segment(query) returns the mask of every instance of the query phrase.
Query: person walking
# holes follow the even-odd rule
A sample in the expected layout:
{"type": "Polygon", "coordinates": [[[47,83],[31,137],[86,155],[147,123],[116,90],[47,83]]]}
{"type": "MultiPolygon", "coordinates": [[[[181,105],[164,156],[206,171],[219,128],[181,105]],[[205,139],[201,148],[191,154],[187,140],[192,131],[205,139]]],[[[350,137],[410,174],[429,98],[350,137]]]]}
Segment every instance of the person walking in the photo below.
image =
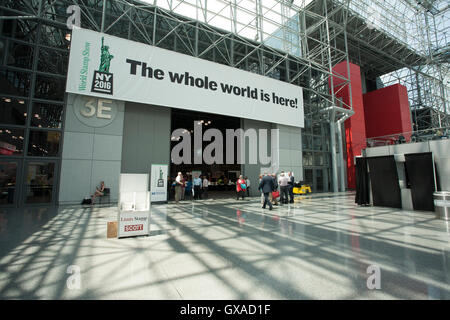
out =
{"type": "MultiPolygon", "coordinates": [[[[273,180],[274,186],[274,192],[278,191],[279,186],[277,180],[277,178],[275,173],[274,172],[271,176],[273,180]]],[[[273,196],[273,193],[271,193],[269,199],[270,197],[270,201],[273,202],[274,205],[278,205],[278,197],[280,196],[273,196]]]]}
{"type": "Polygon", "coordinates": [[[288,203],[289,185],[289,180],[287,176],[285,175],[284,171],[282,171],[279,178],[278,182],[280,186],[281,195],[280,196],[280,201],[282,204],[286,204],[288,203]]]}
{"type": "Polygon", "coordinates": [[[258,188],[264,195],[264,200],[262,208],[265,209],[267,204],[269,204],[269,210],[273,210],[273,206],[269,199],[269,196],[275,189],[274,181],[272,177],[265,172],[264,177],[262,178],[258,188]]]}
{"type": "Polygon", "coordinates": [[[203,190],[202,193],[204,194],[204,198],[208,198],[208,193],[209,181],[207,176],[205,175],[203,179],[202,186],[203,190]]]}
{"type": "Polygon", "coordinates": [[[193,181],[194,189],[194,200],[199,199],[201,199],[201,195],[200,193],[202,185],[202,181],[200,177],[198,176],[196,177],[195,177],[193,181]]]}
{"type": "Polygon", "coordinates": [[[242,197],[242,200],[244,200],[245,191],[247,187],[244,179],[242,175],[240,175],[239,178],[236,183],[237,199],[238,201],[240,196],[242,197]]]}
{"type": "MultiPolygon", "coordinates": [[[[264,195],[262,191],[260,190],[259,190],[261,193],[261,205],[263,205],[264,201],[264,195]]],[[[261,183],[263,176],[264,175],[260,175],[259,178],[259,183],[258,185],[261,183]]]]}
{"type": "Polygon", "coordinates": [[[294,175],[292,171],[290,171],[289,174],[289,195],[290,199],[289,201],[290,203],[294,203],[294,195],[293,190],[295,182],[294,179],[295,181],[294,175]]]}
{"type": "Polygon", "coordinates": [[[182,182],[181,187],[181,194],[180,198],[181,200],[185,200],[186,186],[186,180],[187,182],[185,175],[182,175],[181,182],[182,182]]]}
{"type": "Polygon", "coordinates": [[[245,179],[246,187],[247,187],[246,189],[247,193],[247,197],[251,196],[250,195],[250,191],[249,193],[250,187],[250,180],[246,175],[245,179]]]}
{"type": "Polygon", "coordinates": [[[183,188],[184,192],[184,196],[183,201],[184,199],[188,200],[192,200],[193,198],[193,183],[190,178],[189,176],[188,176],[185,183],[185,187],[183,188]]]}
{"type": "Polygon", "coordinates": [[[175,200],[177,204],[178,204],[181,198],[181,195],[183,183],[182,180],[183,180],[182,173],[180,172],[178,172],[178,174],[175,180],[176,185],[175,186],[175,200]]]}

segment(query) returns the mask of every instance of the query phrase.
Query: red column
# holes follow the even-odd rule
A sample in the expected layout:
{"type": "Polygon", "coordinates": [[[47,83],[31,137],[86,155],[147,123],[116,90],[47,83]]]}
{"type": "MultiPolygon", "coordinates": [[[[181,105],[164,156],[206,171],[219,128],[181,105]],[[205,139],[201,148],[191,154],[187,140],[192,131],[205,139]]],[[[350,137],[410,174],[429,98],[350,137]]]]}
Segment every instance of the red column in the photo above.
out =
{"type": "MultiPolygon", "coordinates": [[[[347,165],[347,169],[348,189],[356,189],[354,157],[360,155],[362,149],[366,148],[366,139],[365,116],[364,112],[362,88],[360,66],[350,63],[350,75],[348,78],[347,65],[345,61],[333,67],[333,74],[338,74],[350,79],[351,83],[351,93],[354,115],[345,122],[346,149],[347,155],[346,163],[347,165]]],[[[343,83],[346,81],[335,76],[333,78],[334,91],[337,98],[341,98],[345,104],[350,105],[350,93],[349,86],[343,83]]]]}

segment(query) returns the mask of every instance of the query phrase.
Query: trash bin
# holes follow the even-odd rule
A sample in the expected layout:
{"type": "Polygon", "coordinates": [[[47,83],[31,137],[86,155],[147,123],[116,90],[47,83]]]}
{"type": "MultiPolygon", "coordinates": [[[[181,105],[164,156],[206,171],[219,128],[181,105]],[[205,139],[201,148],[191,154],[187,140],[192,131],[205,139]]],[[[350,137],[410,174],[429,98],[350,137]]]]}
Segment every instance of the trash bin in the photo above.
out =
{"type": "Polygon", "coordinates": [[[433,193],[435,210],[436,216],[437,218],[446,220],[450,220],[450,213],[449,215],[450,207],[450,192],[446,191],[442,191],[433,193]]]}

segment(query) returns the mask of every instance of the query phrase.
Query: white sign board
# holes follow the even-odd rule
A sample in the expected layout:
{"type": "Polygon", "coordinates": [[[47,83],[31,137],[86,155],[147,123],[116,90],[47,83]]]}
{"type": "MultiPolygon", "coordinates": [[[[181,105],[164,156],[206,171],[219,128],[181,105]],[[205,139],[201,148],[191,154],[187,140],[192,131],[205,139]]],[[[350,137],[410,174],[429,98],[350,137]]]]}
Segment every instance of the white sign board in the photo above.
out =
{"type": "Polygon", "coordinates": [[[148,190],[149,180],[149,174],[121,174],[119,181],[118,222],[118,238],[145,235],[149,235],[150,221],[150,195],[148,190]]]}
{"type": "Polygon", "coordinates": [[[151,196],[151,202],[163,202],[167,201],[167,197],[168,169],[168,165],[158,164],[152,164],[151,169],[151,184],[150,188],[151,196]]]}
{"type": "Polygon", "coordinates": [[[133,212],[120,212],[119,216],[118,231],[118,237],[120,238],[125,237],[145,235],[149,235],[149,212],[131,211],[133,212]]]}
{"type": "Polygon", "coordinates": [[[157,105],[217,114],[225,114],[237,117],[277,123],[290,126],[304,127],[303,92],[301,87],[246,71],[148,45],[84,29],[73,28],[66,91],[72,93],[111,99],[157,105]]]}

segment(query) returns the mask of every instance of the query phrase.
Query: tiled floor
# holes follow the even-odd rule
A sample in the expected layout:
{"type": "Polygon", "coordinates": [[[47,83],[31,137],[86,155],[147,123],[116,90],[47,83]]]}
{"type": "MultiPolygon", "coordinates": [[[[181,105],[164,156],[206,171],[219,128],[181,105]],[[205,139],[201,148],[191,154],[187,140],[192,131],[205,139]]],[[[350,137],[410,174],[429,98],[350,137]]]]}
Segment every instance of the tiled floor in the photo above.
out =
{"type": "Polygon", "coordinates": [[[151,236],[120,239],[106,239],[106,222],[116,219],[117,212],[115,207],[94,208],[77,206],[0,211],[0,299],[261,299],[450,299],[450,223],[435,219],[433,212],[416,212],[376,207],[359,207],[354,204],[354,195],[350,193],[323,194],[301,199],[300,203],[278,207],[272,211],[262,209],[258,199],[204,201],[152,206],[151,236]],[[67,282],[69,277],[68,266],[78,265],[81,275],[81,289],[68,289],[67,282]],[[369,290],[366,282],[373,283],[372,266],[380,271],[380,289],[369,290]]]}

